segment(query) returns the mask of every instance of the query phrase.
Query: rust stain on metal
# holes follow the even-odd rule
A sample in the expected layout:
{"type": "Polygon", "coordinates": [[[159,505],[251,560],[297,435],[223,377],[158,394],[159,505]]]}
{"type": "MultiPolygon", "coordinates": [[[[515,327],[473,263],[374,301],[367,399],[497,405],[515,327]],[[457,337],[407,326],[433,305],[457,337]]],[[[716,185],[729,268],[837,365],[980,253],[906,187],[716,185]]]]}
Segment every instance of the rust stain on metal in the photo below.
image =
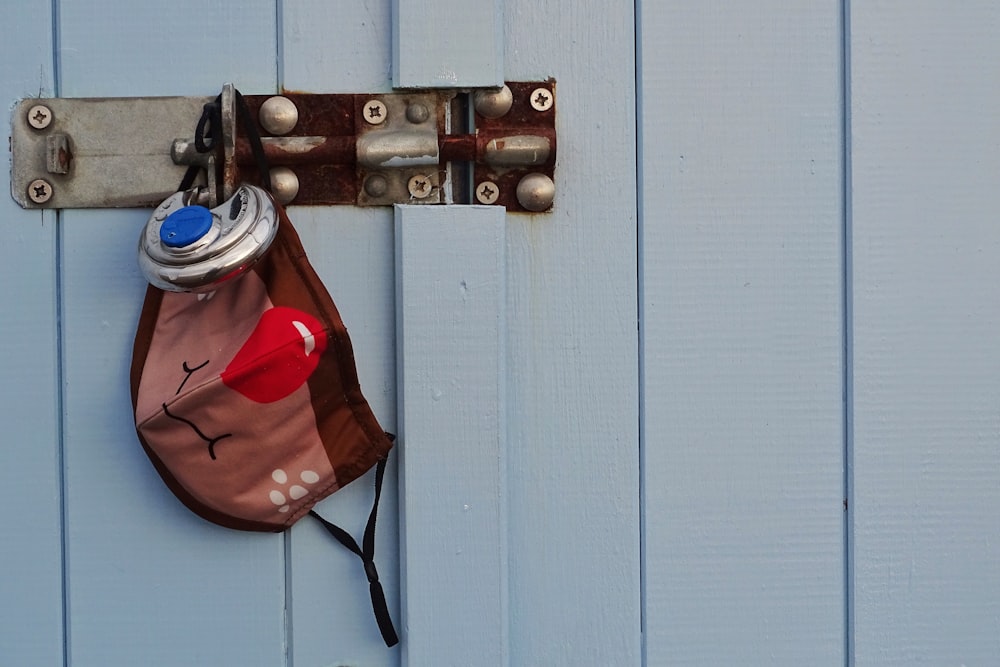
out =
{"type": "Polygon", "coordinates": [[[553,105],[545,111],[537,111],[531,105],[530,94],[541,86],[536,82],[506,82],[513,95],[513,103],[508,113],[499,118],[491,119],[477,113],[475,117],[477,132],[477,159],[474,171],[475,182],[491,181],[499,185],[500,195],[496,204],[504,206],[511,212],[527,212],[516,199],[516,188],[521,179],[529,173],[542,173],[554,179],[554,173],[557,151],[555,116],[558,100],[555,81],[549,78],[546,86],[553,95],[553,105]],[[506,168],[485,164],[484,158],[488,144],[493,140],[497,149],[502,148],[503,139],[514,135],[532,135],[547,138],[550,150],[544,164],[527,167],[506,168]]]}
{"type": "MultiPolygon", "coordinates": [[[[553,177],[556,158],[555,105],[541,113],[531,106],[530,95],[538,87],[547,87],[555,97],[555,82],[507,82],[515,99],[508,114],[495,120],[475,115],[475,134],[462,126],[461,114],[452,117],[453,129],[464,134],[445,134],[445,112],[447,104],[460,102],[451,91],[373,94],[313,94],[283,88],[281,94],[296,105],[299,120],[289,134],[270,138],[258,121],[260,107],[271,95],[249,95],[244,97],[252,119],[263,139],[263,146],[270,165],[292,168],[300,182],[296,204],[381,204],[386,203],[366,193],[362,185],[373,172],[359,165],[357,159],[357,138],[366,133],[379,131],[380,126],[366,123],[363,116],[365,103],[377,98],[395,109],[416,103],[432,106],[431,122],[437,127],[440,166],[449,162],[470,164],[475,182],[492,181],[500,187],[501,195],[497,203],[512,211],[524,211],[516,199],[516,186],[527,173],[540,172],[553,177]],[[486,164],[487,148],[492,141],[490,152],[519,150],[517,143],[511,143],[511,137],[538,136],[542,145],[547,141],[549,148],[547,153],[540,150],[532,165],[502,166],[486,164]]],[[[219,175],[232,184],[237,179],[257,180],[257,165],[246,136],[237,138],[234,158],[227,173],[219,175]]],[[[446,175],[442,167],[438,173],[442,183],[446,175]]]]}
{"type": "Polygon", "coordinates": [[[68,170],[71,162],[73,158],[72,152],[67,148],[60,148],[58,152],[58,159],[60,166],[67,170],[68,170]]]}
{"type": "MultiPolygon", "coordinates": [[[[355,138],[351,136],[334,136],[332,137],[308,137],[306,141],[297,142],[294,137],[289,141],[273,141],[266,138],[262,141],[265,155],[272,166],[292,166],[306,164],[332,163],[336,164],[351,165],[355,163],[355,138]]],[[[255,165],[255,160],[250,143],[247,139],[239,139],[236,145],[236,161],[242,165],[255,165]]]]}
{"type": "MultiPolygon", "coordinates": [[[[355,102],[353,94],[313,94],[284,89],[281,94],[294,103],[298,111],[298,123],[287,135],[270,140],[258,119],[260,107],[271,95],[255,95],[245,96],[250,115],[262,136],[265,154],[272,166],[286,166],[293,169],[299,181],[299,190],[294,203],[314,205],[355,203],[359,187],[356,174],[355,102]]],[[[239,139],[236,146],[236,162],[249,173],[256,173],[256,163],[247,139],[239,139]]]]}

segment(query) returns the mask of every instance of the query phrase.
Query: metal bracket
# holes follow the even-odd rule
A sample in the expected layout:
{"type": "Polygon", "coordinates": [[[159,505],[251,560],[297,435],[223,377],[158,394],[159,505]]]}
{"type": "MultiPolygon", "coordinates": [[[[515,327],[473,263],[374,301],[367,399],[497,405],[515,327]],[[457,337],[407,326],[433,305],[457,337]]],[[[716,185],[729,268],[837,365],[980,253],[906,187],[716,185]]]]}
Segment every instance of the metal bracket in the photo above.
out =
{"type": "MultiPolygon", "coordinates": [[[[244,95],[260,136],[270,165],[274,196],[285,204],[378,206],[399,203],[474,203],[503,206],[510,211],[547,211],[553,203],[556,149],[554,81],[512,82],[498,90],[457,91],[419,90],[370,95],[285,93],[280,96],[244,95]]],[[[210,152],[199,154],[191,137],[209,97],[26,99],[17,104],[12,121],[12,197],[24,208],[152,207],[175,191],[189,165],[204,166],[202,180],[213,203],[226,200],[242,181],[256,181],[257,169],[249,141],[239,134],[233,88],[227,84],[222,91],[222,142],[210,152]]]]}

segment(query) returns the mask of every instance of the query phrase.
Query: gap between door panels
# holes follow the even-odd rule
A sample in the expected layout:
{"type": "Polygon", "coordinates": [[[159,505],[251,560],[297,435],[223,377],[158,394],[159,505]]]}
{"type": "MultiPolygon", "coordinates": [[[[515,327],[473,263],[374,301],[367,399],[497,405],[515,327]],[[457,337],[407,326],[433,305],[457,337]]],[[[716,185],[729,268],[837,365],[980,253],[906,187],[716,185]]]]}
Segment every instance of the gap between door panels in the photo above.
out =
{"type": "Polygon", "coordinates": [[[850,0],[842,0],[840,21],[841,45],[841,137],[842,143],[841,166],[842,195],[841,200],[843,220],[842,239],[842,272],[843,300],[842,305],[843,339],[843,431],[844,555],[844,647],[845,667],[852,667],[854,663],[854,597],[853,519],[854,513],[853,500],[853,399],[853,323],[852,216],[851,123],[850,0]]]}

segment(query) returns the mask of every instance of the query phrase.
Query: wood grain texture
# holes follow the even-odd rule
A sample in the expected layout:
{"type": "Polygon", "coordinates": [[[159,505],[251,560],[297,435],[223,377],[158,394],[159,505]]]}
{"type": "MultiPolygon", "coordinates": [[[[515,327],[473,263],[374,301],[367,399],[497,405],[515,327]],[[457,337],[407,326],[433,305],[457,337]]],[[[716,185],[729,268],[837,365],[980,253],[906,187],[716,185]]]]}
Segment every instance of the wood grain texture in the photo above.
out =
{"type": "MultiPolygon", "coordinates": [[[[289,212],[311,261],[334,299],[350,333],[361,387],[382,427],[395,434],[396,424],[393,274],[391,257],[393,242],[391,211],[340,207],[292,207],[289,212]]],[[[359,559],[336,543],[315,521],[303,520],[290,531],[288,562],[291,651],[295,665],[359,664],[367,666],[398,665],[400,649],[386,649],[372,614],[367,582],[359,559]]],[[[397,512],[397,451],[391,451],[379,511],[376,546],[376,562],[394,622],[399,620],[399,528],[397,512]]],[[[374,473],[368,473],[318,505],[316,510],[360,540],[372,503],[374,473]]]]}
{"type": "MultiPolygon", "coordinates": [[[[192,514],[173,498],[144,456],[134,434],[128,388],[128,371],[133,333],[145,287],[135,262],[136,239],[149,211],[64,211],[62,245],[63,343],[65,350],[65,419],[69,628],[69,660],[73,665],[283,665],[285,658],[283,537],[244,533],[214,527],[192,514]]],[[[62,2],[59,51],[63,68],[63,94],[69,96],[169,94],[210,95],[232,78],[249,94],[276,89],[274,3],[256,1],[242,5],[237,13],[219,3],[181,2],[163,6],[116,1],[103,3],[99,13],[85,3],[62,2]]]]}
{"type": "Polygon", "coordinates": [[[641,661],[638,496],[638,407],[634,14],[632,1],[595,2],[507,0],[504,6],[505,75],[509,80],[556,79],[558,150],[555,208],[548,214],[507,216],[508,413],[510,600],[511,665],[577,666],[582,665],[637,665],[641,661]]]}
{"type": "Polygon", "coordinates": [[[1000,665],[1000,355],[996,354],[1000,321],[1000,187],[1000,98],[996,86],[1000,55],[1000,8],[994,2],[925,2],[852,3],[850,78],[853,290],[853,532],[855,665],[1000,665]]]}
{"type": "Polygon", "coordinates": [[[492,667],[508,664],[506,480],[505,269],[505,211],[499,207],[458,207],[396,206],[397,360],[401,446],[401,500],[403,596],[402,611],[404,664],[414,666],[437,664],[492,667]]]}
{"type": "Polygon", "coordinates": [[[648,665],[844,664],[844,608],[842,209],[840,4],[834,1],[791,5],[773,0],[744,6],[729,2],[641,3],[641,81],[643,428],[646,659],[648,665]]]}
{"type": "MultiPolygon", "coordinates": [[[[282,84],[285,88],[310,92],[358,93],[387,91],[391,89],[392,26],[390,0],[363,0],[347,3],[333,3],[322,0],[281,1],[282,52],[279,63],[282,84]]],[[[391,224],[391,213],[387,218],[391,224]]]]}
{"type": "MultiPolygon", "coordinates": [[[[63,664],[63,620],[59,393],[57,321],[57,216],[54,212],[24,211],[10,197],[9,168],[0,175],[0,262],[3,285],[0,296],[0,348],[3,352],[0,422],[5,427],[0,446],[0,502],[14,513],[0,541],[0,656],[0,665],[63,664]]],[[[20,3],[7,5],[1,13],[3,25],[14,26],[0,41],[0,94],[8,111],[2,122],[9,122],[9,111],[18,98],[54,95],[51,13],[49,6],[20,3]]]]}
{"type": "MultiPolygon", "coordinates": [[[[292,207],[289,212],[311,261],[334,299],[351,335],[361,386],[382,427],[391,432],[396,432],[394,253],[393,218],[389,208],[328,207],[292,207]]],[[[400,648],[386,649],[373,618],[366,580],[358,558],[339,546],[316,522],[302,521],[291,530],[288,555],[290,654],[296,667],[349,664],[392,667],[399,664],[400,648]]],[[[352,93],[390,91],[391,29],[389,0],[367,0],[349,3],[299,0],[281,3],[282,53],[279,60],[283,87],[296,90],[352,93]]],[[[394,622],[399,626],[399,537],[397,479],[397,453],[392,452],[386,474],[377,527],[376,561],[394,622]]],[[[318,505],[318,511],[360,539],[372,502],[373,476],[371,472],[318,505]]]]}
{"type": "Polygon", "coordinates": [[[500,0],[392,0],[393,16],[393,85],[400,88],[427,87],[433,88],[498,87],[504,84],[503,63],[503,24],[500,0]]]}

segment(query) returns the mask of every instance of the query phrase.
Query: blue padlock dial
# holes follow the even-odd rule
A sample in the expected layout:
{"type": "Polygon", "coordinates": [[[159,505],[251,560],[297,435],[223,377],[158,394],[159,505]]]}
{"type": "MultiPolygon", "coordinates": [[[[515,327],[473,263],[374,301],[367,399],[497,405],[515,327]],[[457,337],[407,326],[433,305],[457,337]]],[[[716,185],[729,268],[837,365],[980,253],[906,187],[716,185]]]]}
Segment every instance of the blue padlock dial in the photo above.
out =
{"type": "Polygon", "coordinates": [[[210,210],[202,206],[192,205],[177,210],[170,214],[164,221],[159,230],[160,241],[166,246],[173,248],[180,248],[191,244],[203,237],[212,228],[212,214],[210,210]]]}

